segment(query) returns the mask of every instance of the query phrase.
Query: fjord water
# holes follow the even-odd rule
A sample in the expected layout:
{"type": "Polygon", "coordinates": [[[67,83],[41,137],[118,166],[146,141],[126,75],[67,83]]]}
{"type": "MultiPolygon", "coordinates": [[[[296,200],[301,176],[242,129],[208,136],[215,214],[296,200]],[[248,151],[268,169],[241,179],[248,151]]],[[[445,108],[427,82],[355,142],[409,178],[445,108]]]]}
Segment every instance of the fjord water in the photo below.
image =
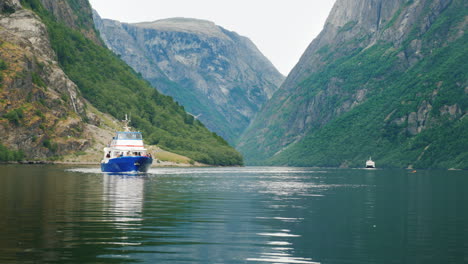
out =
{"type": "Polygon", "coordinates": [[[100,173],[98,168],[50,166],[32,166],[0,165],[0,263],[292,263],[468,263],[468,173],[463,171],[430,171],[382,170],[291,168],[248,167],[244,168],[153,168],[145,175],[112,175],[100,173]]]}

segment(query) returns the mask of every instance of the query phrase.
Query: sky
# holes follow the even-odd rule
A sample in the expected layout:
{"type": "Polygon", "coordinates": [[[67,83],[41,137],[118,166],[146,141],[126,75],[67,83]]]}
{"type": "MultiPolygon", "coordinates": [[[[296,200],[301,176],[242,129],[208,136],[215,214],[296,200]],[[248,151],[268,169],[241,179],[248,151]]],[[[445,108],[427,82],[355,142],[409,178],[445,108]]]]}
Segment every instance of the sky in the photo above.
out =
{"type": "Polygon", "coordinates": [[[274,65],[283,75],[287,75],[296,64],[307,47],[320,32],[335,0],[90,0],[91,5],[102,17],[128,23],[153,21],[168,18],[178,17],[193,18],[208,20],[228,30],[233,31],[252,40],[259,49],[274,65]]]}

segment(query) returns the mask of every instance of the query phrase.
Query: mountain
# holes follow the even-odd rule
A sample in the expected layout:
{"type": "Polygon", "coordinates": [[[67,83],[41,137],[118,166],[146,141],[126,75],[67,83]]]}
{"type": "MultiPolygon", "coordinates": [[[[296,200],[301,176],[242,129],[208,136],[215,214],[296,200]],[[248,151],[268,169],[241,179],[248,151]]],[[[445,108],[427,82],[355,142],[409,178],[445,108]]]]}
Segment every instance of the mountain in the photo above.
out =
{"type": "Polygon", "coordinates": [[[117,54],[161,92],[172,97],[206,125],[210,129],[221,135],[231,143],[235,142],[261,107],[279,87],[284,78],[249,39],[227,30],[209,21],[185,18],[174,18],[142,23],[131,24],[100,18],[96,12],[94,16],[96,26],[107,46],[117,54]]]}
{"type": "Polygon", "coordinates": [[[369,155],[375,160],[378,167],[450,168],[468,169],[468,122],[467,118],[468,94],[466,63],[468,59],[467,42],[468,1],[457,0],[337,0],[321,33],[310,45],[283,84],[261,111],[243,135],[237,147],[243,154],[248,163],[300,166],[362,167],[369,155]]]}
{"type": "Polygon", "coordinates": [[[206,164],[221,165],[242,165],[242,157],[222,138],[209,130],[201,123],[185,112],[183,107],[169,97],[161,94],[152,87],[127,65],[104,46],[94,27],[91,6],[87,0],[5,0],[0,5],[0,75],[1,79],[0,98],[0,155],[1,159],[16,159],[24,157],[28,159],[56,159],[68,154],[78,153],[89,150],[102,151],[95,146],[100,136],[95,132],[106,127],[103,117],[106,113],[120,120],[127,113],[131,114],[133,127],[143,132],[148,144],[157,144],[167,150],[187,156],[192,159],[206,164]]]}
{"type": "Polygon", "coordinates": [[[38,18],[35,14],[22,8],[19,1],[9,0],[0,4],[0,101],[0,142],[3,146],[0,155],[2,160],[11,159],[20,159],[25,156],[30,159],[41,159],[66,154],[72,151],[82,151],[91,145],[89,126],[82,120],[88,120],[89,125],[97,122],[92,114],[85,111],[87,104],[77,87],[65,74],[55,59],[55,54],[47,37],[47,28],[38,18]]]}

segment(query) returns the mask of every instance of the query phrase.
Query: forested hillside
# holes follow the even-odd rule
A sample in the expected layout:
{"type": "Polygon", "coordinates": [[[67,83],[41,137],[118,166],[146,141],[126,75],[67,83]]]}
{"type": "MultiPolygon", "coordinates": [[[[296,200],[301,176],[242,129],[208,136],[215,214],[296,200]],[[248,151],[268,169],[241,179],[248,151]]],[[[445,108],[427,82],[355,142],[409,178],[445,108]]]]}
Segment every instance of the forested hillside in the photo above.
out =
{"type": "Polygon", "coordinates": [[[208,164],[225,165],[237,165],[242,164],[242,157],[220,137],[206,129],[204,125],[185,112],[183,107],[174,102],[172,98],[162,95],[153,88],[121,60],[101,44],[98,38],[93,37],[95,31],[92,24],[91,8],[87,0],[65,0],[57,1],[21,0],[23,7],[33,10],[41,19],[46,26],[52,47],[56,54],[59,64],[72,81],[77,85],[82,96],[99,110],[120,119],[127,113],[132,117],[132,126],[143,132],[148,144],[157,144],[166,149],[189,157],[197,161],[208,164]],[[66,7],[73,12],[67,16],[59,16],[64,12],[57,12],[57,9],[66,7]],[[70,16],[75,23],[70,23],[70,16]]]}
{"type": "Polygon", "coordinates": [[[338,0],[335,5],[321,34],[315,39],[280,89],[273,97],[247,131],[238,147],[244,154],[248,163],[302,166],[362,167],[370,155],[380,167],[450,168],[468,169],[468,121],[466,117],[468,107],[467,64],[468,59],[467,40],[468,2],[460,0],[447,1],[443,0],[403,1],[338,0]]]}

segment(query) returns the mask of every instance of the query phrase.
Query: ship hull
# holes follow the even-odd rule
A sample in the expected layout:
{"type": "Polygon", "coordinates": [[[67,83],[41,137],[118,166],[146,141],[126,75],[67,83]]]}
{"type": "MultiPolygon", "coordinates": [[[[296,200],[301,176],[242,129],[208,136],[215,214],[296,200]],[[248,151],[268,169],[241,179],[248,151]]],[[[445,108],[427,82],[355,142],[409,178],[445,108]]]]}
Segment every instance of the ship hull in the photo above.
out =
{"type": "Polygon", "coordinates": [[[122,173],[127,172],[143,172],[141,173],[147,172],[151,165],[153,160],[149,157],[141,156],[124,156],[126,157],[113,158],[101,163],[101,171],[104,172],[122,173]]]}

